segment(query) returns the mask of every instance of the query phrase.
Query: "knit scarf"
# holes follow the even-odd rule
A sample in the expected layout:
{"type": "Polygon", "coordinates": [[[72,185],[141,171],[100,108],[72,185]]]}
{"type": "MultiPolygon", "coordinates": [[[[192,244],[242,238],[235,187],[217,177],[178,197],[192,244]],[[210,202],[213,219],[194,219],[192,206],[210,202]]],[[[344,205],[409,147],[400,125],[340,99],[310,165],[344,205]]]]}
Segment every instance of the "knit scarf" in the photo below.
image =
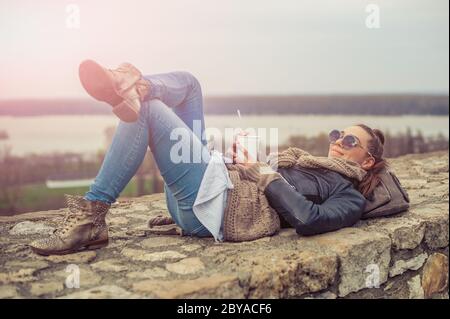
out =
{"type": "Polygon", "coordinates": [[[366,174],[366,172],[358,163],[345,159],[333,157],[324,157],[314,156],[307,152],[299,148],[291,147],[284,151],[277,153],[271,153],[268,157],[268,162],[271,167],[275,169],[278,168],[287,168],[297,166],[307,168],[325,168],[339,173],[345,176],[361,182],[366,174]]]}

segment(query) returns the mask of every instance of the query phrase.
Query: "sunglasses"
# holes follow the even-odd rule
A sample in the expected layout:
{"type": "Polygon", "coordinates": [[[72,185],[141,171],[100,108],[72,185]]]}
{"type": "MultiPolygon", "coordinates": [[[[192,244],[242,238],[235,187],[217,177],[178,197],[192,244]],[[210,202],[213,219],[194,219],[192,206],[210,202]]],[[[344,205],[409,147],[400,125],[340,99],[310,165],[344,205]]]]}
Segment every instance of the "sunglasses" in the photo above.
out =
{"type": "Polygon", "coordinates": [[[329,140],[331,144],[335,144],[337,140],[341,139],[342,137],[342,143],[341,141],[342,146],[344,149],[349,150],[356,147],[359,147],[366,151],[369,156],[374,157],[371,153],[362,147],[359,138],[351,134],[343,135],[343,132],[336,129],[333,130],[329,132],[329,140]]]}

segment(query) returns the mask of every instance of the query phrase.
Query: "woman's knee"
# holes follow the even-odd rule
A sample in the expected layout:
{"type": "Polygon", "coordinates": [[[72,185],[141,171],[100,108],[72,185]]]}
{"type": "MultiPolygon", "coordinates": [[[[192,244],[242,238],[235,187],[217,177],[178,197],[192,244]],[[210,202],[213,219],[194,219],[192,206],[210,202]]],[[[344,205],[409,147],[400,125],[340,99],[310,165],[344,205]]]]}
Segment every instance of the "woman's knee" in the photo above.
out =
{"type": "Polygon", "coordinates": [[[161,109],[168,108],[168,106],[164,104],[161,100],[157,99],[152,99],[148,101],[146,101],[148,102],[144,104],[146,104],[148,109],[152,110],[157,109],[161,109]]]}
{"type": "Polygon", "coordinates": [[[157,115],[158,118],[165,118],[167,114],[170,114],[169,110],[171,109],[165,104],[165,103],[158,99],[153,99],[146,102],[145,105],[146,110],[145,111],[147,115],[150,119],[153,115],[157,115]]]}
{"type": "Polygon", "coordinates": [[[191,73],[187,71],[177,71],[177,72],[180,76],[184,77],[185,81],[187,81],[189,84],[192,90],[197,90],[195,89],[201,90],[201,86],[199,80],[191,73]]]}

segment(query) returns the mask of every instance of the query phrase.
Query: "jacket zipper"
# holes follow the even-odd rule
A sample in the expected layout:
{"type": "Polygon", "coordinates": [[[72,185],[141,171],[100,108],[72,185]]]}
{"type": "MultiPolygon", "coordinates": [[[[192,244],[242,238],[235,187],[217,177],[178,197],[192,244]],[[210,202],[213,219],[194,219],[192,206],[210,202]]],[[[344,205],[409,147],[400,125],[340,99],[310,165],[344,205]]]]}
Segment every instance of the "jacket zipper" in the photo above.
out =
{"type": "Polygon", "coordinates": [[[292,189],[297,190],[295,186],[290,184],[284,177],[281,173],[280,175],[281,177],[292,189]]]}

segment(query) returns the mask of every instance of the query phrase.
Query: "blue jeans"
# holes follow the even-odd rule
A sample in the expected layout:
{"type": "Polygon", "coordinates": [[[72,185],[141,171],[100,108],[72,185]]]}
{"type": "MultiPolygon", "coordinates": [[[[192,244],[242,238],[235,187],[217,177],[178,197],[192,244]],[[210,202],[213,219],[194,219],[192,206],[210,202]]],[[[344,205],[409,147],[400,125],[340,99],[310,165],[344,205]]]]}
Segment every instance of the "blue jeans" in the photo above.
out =
{"type": "Polygon", "coordinates": [[[111,145],[103,162],[100,170],[89,190],[85,195],[85,199],[92,201],[101,201],[109,203],[114,203],[140,166],[149,146],[153,154],[156,163],[165,182],[164,186],[168,209],[173,219],[183,230],[187,234],[202,237],[208,237],[212,235],[197,218],[192,209],[204,174],[210,157],[203,134],[204,130],[203,99],[200,85],[196,78],[187,72],[172,72],[172,73],[144,76],[151,84],[151,91],[142,104],[138,121],[132,123],[120,122],[117,128],[111,145]],[[184,143],[182,146],[201,153],[201,160],[187,162],[175,163],[171,159],[171,150],[174,145],[184,143]],[[189,137],[189,142],[185,139],[177,140],[170,138],[171,132],[178,128],[183,128],[189,137]],[[200,128],[194,131],[194,119],[200,128]]]}

